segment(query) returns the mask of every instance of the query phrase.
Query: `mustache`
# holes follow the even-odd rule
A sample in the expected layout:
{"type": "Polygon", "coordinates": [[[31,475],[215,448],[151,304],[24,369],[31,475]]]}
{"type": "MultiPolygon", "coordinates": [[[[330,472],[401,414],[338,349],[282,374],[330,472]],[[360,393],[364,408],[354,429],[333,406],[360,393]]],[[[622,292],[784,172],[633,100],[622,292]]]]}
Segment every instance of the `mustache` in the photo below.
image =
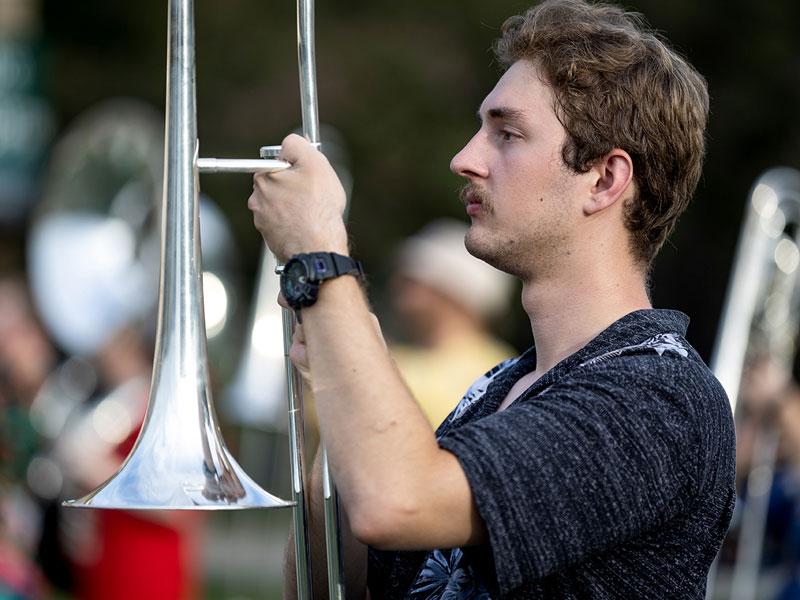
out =
{"type": "Polygon", "coordinates": [[[477,201],[485,205],[490,205],[490,200],[488,194],[483,190],[470,183],[466,183],[459,191],[459,197],[462,203],[466,205],[471,201],[477,201]]]}

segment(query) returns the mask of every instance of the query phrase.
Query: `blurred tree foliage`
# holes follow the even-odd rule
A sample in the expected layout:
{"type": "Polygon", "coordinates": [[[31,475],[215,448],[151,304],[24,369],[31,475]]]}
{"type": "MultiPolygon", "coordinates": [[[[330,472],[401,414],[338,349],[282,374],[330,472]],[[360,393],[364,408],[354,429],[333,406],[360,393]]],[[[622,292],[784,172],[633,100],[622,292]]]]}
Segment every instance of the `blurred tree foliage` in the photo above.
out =
{"type": "MultiPolygon", "coordinates": [[[[350,219],[356,252],[373,275],[373,289],[379,290],[391,265],[393,245],[429,220],[441,215],[464,216],[455,192],[461,183],[448,169],[449,159],[476,129],[474,111],[499,74],[488,49],[504,18],[527,7],[517,0],[453,0],[392,2],[384,0],[319,0],[317,8],[317,57],[321,121],[339,128],[349,145],[355,182],[350,219]]],[[[653,284],[655,304],[683,309],[695,319],[689,335],[706,358],[710,354],[746,195],[752,182],[764,169],[779,164],[800,166],[800,34],[800,5],[794,0],[704,2],[639,0],[626,5],[642,12],[709,80],[712,102],[707,168],[694,202],[657,262],[653,284]]],[[[254,156],[260,145],[274,144],[299,124],[294,3],[247,0],[198,0],[196,5],[197,81],[201,154],[208,156],[254,156]]],[[[166,1],[129,2],[44,0],[45,33],[48,46],[50,94],[63,126],[91,104],[112,96],[137,96],[163,108],[166,36],[166,1]]],[[[245,203],[252,185],[246,176],[219,176],[203,180],[204,189],[218,202],[234,225],[246,272],[254,272],[259,246],[245,203]]],[[[520,347],[528,343],[530,333],[522,312],[505,326],[505,335],[520,347]]]]}

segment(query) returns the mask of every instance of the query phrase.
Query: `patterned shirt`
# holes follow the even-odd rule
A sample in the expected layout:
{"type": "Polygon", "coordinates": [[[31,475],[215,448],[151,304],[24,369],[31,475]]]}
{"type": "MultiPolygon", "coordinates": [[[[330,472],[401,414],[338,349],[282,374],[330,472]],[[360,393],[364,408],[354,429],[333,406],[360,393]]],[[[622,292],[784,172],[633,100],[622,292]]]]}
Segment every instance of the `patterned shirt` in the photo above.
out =
{"type": "Polygon", "coordinates": [[[475,382],[437,432],[440,445],[460,459],[490,540],[479,546],[419,552],[385,552],[370,549],[368,582],[372,598],[469,600],[495,598],[703,598],[706,574],[727,530],[734,503],[735,436],[729,403],[722,388],[684,337],[689,318],[677,311],[643,310],[626,315],[536,381],[503,412],[497,409],[515,382],[536,368],[535,348],[494,368],[475,382]]]}

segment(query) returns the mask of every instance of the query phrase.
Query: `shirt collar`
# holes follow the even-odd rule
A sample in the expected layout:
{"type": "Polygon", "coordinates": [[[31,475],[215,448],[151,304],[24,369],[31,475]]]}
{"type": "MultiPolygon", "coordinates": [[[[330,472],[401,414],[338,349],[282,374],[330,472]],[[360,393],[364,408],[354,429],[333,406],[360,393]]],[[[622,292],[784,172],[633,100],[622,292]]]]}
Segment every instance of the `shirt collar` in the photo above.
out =
{"type": "MultiPolygon", "coordinates": [[[[527,392],[536,393],[549,386],[574,368],[612,350],[641,343],[654,336],[663,333],[674,333],[685,337],[689,322],[688,316],[679,311],[667,309],[643,309],[628,313],[607,327],[580,349],[562,360],[538,379],[527,392]]],[[[532,346],[517,359],[516,363],[507,371],[506,381],[514,382],[527,373],[535,369],[536,361],[536,348],[532,346]]]]}

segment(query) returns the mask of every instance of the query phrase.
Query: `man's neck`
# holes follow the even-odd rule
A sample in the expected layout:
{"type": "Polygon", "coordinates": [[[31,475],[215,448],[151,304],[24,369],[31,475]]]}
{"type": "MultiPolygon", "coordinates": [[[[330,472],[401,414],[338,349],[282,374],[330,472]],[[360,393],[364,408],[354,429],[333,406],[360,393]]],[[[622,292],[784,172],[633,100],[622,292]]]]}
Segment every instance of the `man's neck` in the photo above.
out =
{"type": "Polygon", "coordinates": [[[597,268],[597,263],[580,273],[573,269],[552,277],[547,281],[528,281],[523,283],[522,304],[530,319],[537,359],[535,379],[542,375],[562,360],[584,346],[612,323],[628,313],[641,309],[651,308],[643,274],[631,269],[614,272],[597,268]]]}

